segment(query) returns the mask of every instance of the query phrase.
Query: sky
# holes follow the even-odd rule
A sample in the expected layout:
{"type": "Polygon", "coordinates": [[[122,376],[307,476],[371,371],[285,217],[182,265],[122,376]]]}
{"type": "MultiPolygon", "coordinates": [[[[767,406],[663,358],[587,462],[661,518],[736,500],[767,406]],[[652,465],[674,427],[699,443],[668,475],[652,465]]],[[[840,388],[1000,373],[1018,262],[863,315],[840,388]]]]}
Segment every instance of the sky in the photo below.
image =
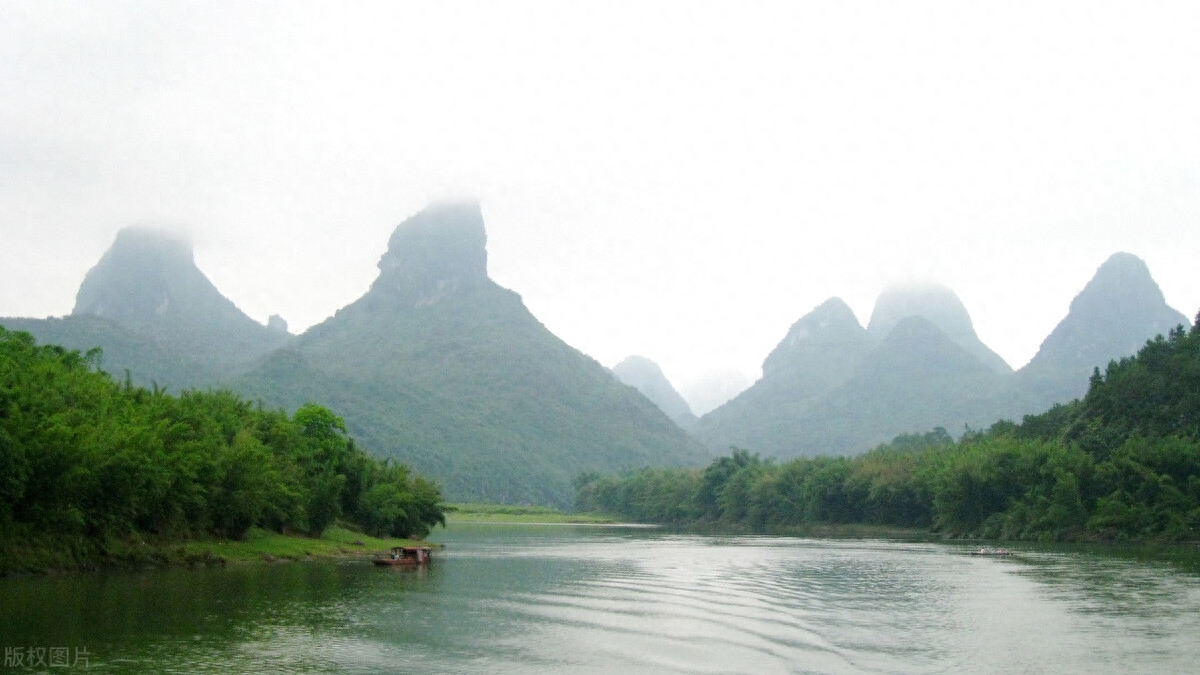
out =
{"type": "Polygon", "coordinates": [[[484,205],[491,278],[514,291],[553,333],[609,367],[631,353],[654,359],[679,389],[720,370],[758,377],[760,364],[793,322],[833,295],[845,299],[865,326],[879,292],[893,284],[920,280],[950,286],[967,306],[979,337],[1016,369],[1028,362],[1100,264],[1117,250],[1145,259],[1170,305],[1194,318],[1200,300],[1200,2],[616,2],[69,2],[0,0],[0,316],[44,317],[68,314],[83,276],[127,225],[164,227],[190,235],[198,265],[222,293],[258,322],[277,312],[299,333],[365,293],[393,229],[432,200],[472,197],[484,205]]]}

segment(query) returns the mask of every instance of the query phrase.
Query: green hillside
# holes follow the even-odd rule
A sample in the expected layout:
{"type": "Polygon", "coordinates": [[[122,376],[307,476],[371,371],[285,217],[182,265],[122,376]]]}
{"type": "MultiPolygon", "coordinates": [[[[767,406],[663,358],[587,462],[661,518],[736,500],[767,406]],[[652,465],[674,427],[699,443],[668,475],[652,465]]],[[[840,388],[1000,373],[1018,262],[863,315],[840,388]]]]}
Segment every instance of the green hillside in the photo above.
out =
{"type": "Polygon", "coordinates": [[[572,478],[584,470],[616,470],[645,465],[697,465],[707,460],[706,451],[635,390],[618,382],[604,367],[556,338],[527,310],[518,295],[495,284],[486,275],[485,233],[477,204],[432,208],[399,226],[380,264],[381,275],[366,295],[299,338],[288,352],[279,353],[233,384],[241,392],[290,408],[308,399],[343,410],[349,429],[377,453],[398,458],[439,479],[449,499],[562,505],[569,503],[572,478]]]}
{"type": "Polygon", "coordinates": [[[132,383],[181,391],[225,386],[272,406],[293,410],[313,401],[340,411],[349,429],[375,455],[400,459],[437,479],[456,500],[565,505],[570,501],[572,477],[585,470],[614,470],[647,464],[698,465],[708,460],[708,452],[632,388],[621,384],[598,363],[562,342],[532,316],[515,293],[499,287],[487,277],[486,233],[478,204],[451,204],[432,207],[397,227],[380,262],[380,276],[366,295],[298,338],[253,322],[223,296],[195,265],[190,245],[168,235],[139,229],[124,230],[82,283],[73,315],[59,319],[5,319],[12,327],[33,333],[39,340],[81,350],[103,347],[100,366],[120,381],[128,370],[132,383]]]}

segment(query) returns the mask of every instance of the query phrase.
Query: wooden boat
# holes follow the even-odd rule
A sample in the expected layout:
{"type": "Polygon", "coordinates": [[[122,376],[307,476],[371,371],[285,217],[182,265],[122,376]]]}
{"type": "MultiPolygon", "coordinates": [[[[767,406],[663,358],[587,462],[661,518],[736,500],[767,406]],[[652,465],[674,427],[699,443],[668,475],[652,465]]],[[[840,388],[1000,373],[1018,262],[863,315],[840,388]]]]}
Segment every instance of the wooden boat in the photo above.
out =
{"type": "Polygon", "coordinates": [[[373,558],[372,562],[379,566],[415,566],[428,564],[431,559],[432,548],[427,546],[404,546],[392,548],[389,556],[373,558]]]}
{"type": "Polygon", "coordinates": [[[969,554],[976,556],[1011,556],[1012,554],[1011,550],[1000,548],[979,548],[981,549],[969,551],[969,554]]]}

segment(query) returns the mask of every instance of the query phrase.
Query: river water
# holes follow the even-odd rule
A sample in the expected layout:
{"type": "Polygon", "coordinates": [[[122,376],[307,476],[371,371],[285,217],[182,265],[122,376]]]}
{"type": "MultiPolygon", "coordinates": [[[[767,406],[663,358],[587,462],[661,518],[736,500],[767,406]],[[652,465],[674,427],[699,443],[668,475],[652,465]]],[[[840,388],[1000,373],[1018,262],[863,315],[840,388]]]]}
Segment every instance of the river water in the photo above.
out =
{"type": "Polygon", "coordinates": [[[972,557],[964,545],[884,541],[677,535],[649,528],[455,524],[431,538],[446,545],[428,569],[380,569],[364,561],[244,564],[212,569],[181,569],[0,579],[0,646],[5,647],[5,673],[35,664],[48,672],[259,673],[277,672],[591,673],[1098,672],[1192,673],[1200,671],[1200,566],[1195,557],[1170,560],[1082,548],[1019,548],[1012,558],[972,557]]]}

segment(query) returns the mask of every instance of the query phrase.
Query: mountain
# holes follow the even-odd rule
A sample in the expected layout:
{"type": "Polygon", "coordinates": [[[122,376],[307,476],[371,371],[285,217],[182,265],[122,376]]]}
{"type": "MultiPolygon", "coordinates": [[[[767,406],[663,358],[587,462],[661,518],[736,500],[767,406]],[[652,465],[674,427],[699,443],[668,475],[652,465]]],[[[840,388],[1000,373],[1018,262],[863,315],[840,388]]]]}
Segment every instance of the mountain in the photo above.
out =
{"type": "Polygon", "coordinates": [[[980,341],[974,330],[972,321],[964,305],[953,291],[940,285],[924,284],[920,285],[900,285],[887,288],[878,298],[866,331],[877,341],[883,341],[898,323],[907,317],[921,316],[939,328],[944,334],[997,373],[1012,373],[1012,368],[997,354],[980,341]]]}
{"type": "Polygon", "coordinates": [[[435,204],[399,225],[379,263],[379,275],[366,294],[236,381],[236,388],[269,404],[292,408],[308,400],[330,406],[345,418],[349,430],[374,453],[394,457],[439,480],[448,499],[567,505],[572,497],[572,480],[586,470],[615,471],[639,466],[701,464],[708,452],[641,394],[617,381],[606,368],[558,339],[531,314],[516,293],[498,286],[487,275],[486,236],[482,215],[477,203],[435,204]]]}
{"type": "MultiPolygon", "coordinates": [[[[345,418],[350,431],[373,452],[400,459],[441,481],[450,499],[567,505],[574,477],[591,470],[611,472],[644,465],[699,465],[709,453],[653,403],[590,358],[563,343],[538,322],[516,294],[495,284],[487,275],[486,233],[478,203],[435,205],[402,223],[390,238],[375,281],[364,296],[300,336],[290,336],[281,317],[259,325],[223,296],[195,265],[190,244],[177,237],[145,229],[124,229],[82,283],[72,315],[50,319],[0,318],[5,328],[32,332],[39,342],[82,350],[103,347],[102,368],[120,377],[127,369],[133,381],[179,389],[226,385],[270,405],[293,409],[308,401],[326,404],[345,418]]],[[[977,338],[967,311],[951,290],[930,286],[893,287],[881,294],[865,329],[842,300],[832,298],[798,320],[764,361],[762,379],[696,421],[691,431],[711,449],[722,453],[731,445],[777,456],[860,452],[902,433],[985,426],[1001,418],[1015,419],[1081,395],[1093,368],[1135,353],[1146,340],[1189,321],[1168,306],[1143,261],[1121,252],[1102,264],[1030,363],[1016,373],[977,338]]],[[[662,371],[641,365],[648,382],[662,371]]],[[[665,397],[659,405],[677,411],[665,397]]]]}
{"type": "Polygon", "coordinates": [[[763,376],[749,388],[722,406],[701,417],[691,431],[715,451],[723,451],[732,446],[748,448],[774,455],[794,454],[802,420],[817,403],[851,378],[872,347],[873,342],[845,302],[838,298],[831,298],[793,324],[784,338],[763,362],[763,376]]]}
{"type": "Polygon", "coordinates": [[[634,355],[626,358],[612,368],[613,373],[619,381],[636,389],[657,406],[681,427],[686,428],[693,424],[697,419],[690,409],[687,403],[675,389],[657,364],[648,358],[634,355]]]}
{"type": "Polygon", "coordinates": [[[762,367],[764,380],[784,379],[806,388],[810,395],[821,393],[843,382],[871,346],[870,334],[862,328],[849,306],[842,299],[834,297],[824,302],[792,325],[783,340],[765,359],[762,367]]]}
{"type": "MultiPolygon", "coordinates": [[[[865,450],[900,434],[925,432],[940,427],[959,433],[966,424],[974,428],[985,428],[1000,418],[1014,416],[1016,404],[1010,387],[1011,373],[1001,373],[924,316],[915,315],[902,318],[857,367],[853,376],[819,403],[808,415],[809,427],[830,428],[824,435],[833,453],[844,454],[865,450]]],[[[805,435],[815,448],[823,436],[810,432],[805,435]]]]}
{"type": "Polygon", "coordinates": [[[1018,374],[1025,389],[1035,392],[1037,404],[1044,408],[1053,403],[1077,398],[1086,393],[1089,377],[1097,366],[1102,372],[1109,361],[1135,354],[1147,340],[1159,334],[1166,335],[1173,327],[1191,325],[1186,316],[1169,306],[1144,261],[1130,253],[1117,253],[1106,260],[1083,289],[1072,301],[1067,315],[1042,343],[1036,355],[1018,374]]]}
{"type": "Polygon", "coordinates": [[[269,328],[252,320],[227,299],[195,265],[191,243],[174,235],[146,228],[125,228],[118,233],[112,246],[86,275],[78,291],[74,310],[68,317],[49,319],[0,319],[8,329],[29,331],[42,342],[83,350],[100,345],[104,351],[102,368],[120,377],[127,369],[135,382],[178,388],[207,386],[228,378],[288,341],[287,329],[269,328]]]}
{"type": "Polygon", "coordinates": [[[903,433],[925,432],[940,426],[954,433],[968,426],[982,429],[1001,419],[1014,419],[1081,396],[1094,366],[1103,368],[1111,359],[1133,355],[1149,339],[1187,321],[1183,315],[1167,306],[1146,265],[1133,255],[1122,253],[1112,256],[1071,304],[1071,311],[1047,339],[1033,361],[1017,373],[977,338],[968,312],[951,290],[936,286],[903,286],[886,289],[878,298],[867,328],[863,329],[842,301],[831,299],[797,322],[763,364],[763,377],[743,394],[702,417],[691,430],[715,452],[735,446],[780,457],[861,452],[903,433]]]}
{"type": "Polygon", "coordinates": [[[821,454],[847,454],[865,450],[902,433],[921,432],[940,426],[957,430],[967,424],[986,427],[1000,416],[1016,414],[1018,398],[1007,383],[1012,369],[976,337],[969,314],[952,290],[934,286],[906,286],[886,289],[878,298],[868,328],[863,328],[848,306],[838,298],[828,300],[797,321],[763,363],[763,377],[740,396],[702,417],[692,431],[716,452],[732,446],[781,457],[821,454]]]}

